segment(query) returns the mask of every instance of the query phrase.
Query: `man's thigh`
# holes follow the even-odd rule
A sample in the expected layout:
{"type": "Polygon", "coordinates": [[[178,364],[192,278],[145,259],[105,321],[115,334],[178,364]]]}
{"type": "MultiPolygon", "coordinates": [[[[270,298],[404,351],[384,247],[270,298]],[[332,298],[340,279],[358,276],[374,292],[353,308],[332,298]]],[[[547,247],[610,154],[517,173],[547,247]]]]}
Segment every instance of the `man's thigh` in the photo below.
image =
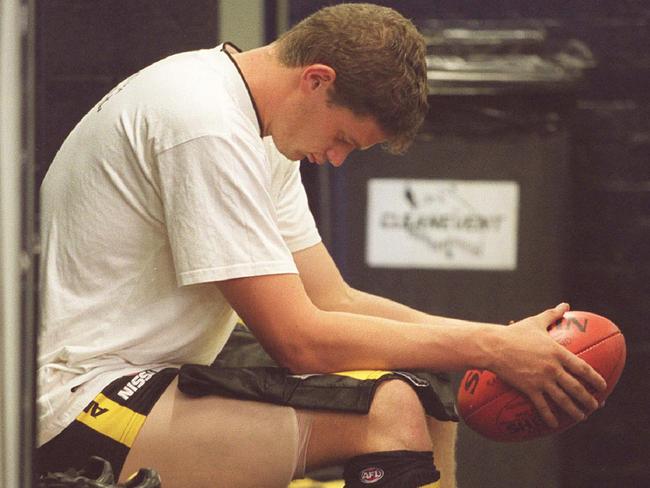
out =
{"type": "Polygon", "coordinates": [[[159,472],[166,488],[205,487],[286,487],[292,479],[300,461],[300,438],[306,435],[309,425],[300,425],[294,409],[270,404],[209,396],[197,398],[189,396],[179,391],[175,379],[153,408],[127,456],[123,473],[135,472],[140,467],[153,467],[159,472]]]}

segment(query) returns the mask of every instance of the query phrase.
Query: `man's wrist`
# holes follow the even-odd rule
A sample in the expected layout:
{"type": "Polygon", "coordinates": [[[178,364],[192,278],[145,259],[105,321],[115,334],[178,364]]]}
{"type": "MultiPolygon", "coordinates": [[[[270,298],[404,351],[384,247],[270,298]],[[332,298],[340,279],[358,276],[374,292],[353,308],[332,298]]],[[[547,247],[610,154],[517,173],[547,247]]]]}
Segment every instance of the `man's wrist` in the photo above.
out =
{"type": "Polygon", "coordinates": [[[475,357],[471,359],[471,363],[480,369],[486,369],[493,370],[503,345],[503,326],[494,324],[477,324],[476,330],[472,335],[471,347],[475,353],[475,357]]]}

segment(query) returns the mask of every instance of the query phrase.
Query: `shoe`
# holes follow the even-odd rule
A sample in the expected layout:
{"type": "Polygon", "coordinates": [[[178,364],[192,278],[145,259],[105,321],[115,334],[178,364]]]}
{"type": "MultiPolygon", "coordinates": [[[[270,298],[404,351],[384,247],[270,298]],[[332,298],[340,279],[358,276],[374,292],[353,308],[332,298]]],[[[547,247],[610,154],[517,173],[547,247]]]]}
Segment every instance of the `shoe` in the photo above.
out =
{"type": "Polygon", "coordinates": [[[50,473],[41,477],[38,482],[37,488],[63,488],[67,487],[74,488],[104,488],[114,486],[114,477],[111,465],[108,461],[96,456],[92,456],[85,467],[80,471],[70,468],[64,472],[50,473]]]}
{"type": "Polygon", "coordinates": [[[155,470],[148,468],[142,468],[136,473],[135,473],[128,478],[124,485],[118,485],[119,487],[128,488],[161,488],[161,481],[159,475],[155,470]]]}
{"type": "Polygon", "coordinates": [[[40,478],[36,488],[161,488],[161,482],[158,474],[155,470],[147,468],[142,468],[128,479],[125,484],[115,484],[114,475],[110,463],[102,458],[96,456],[92,456],[85,467],[80,471],[70,468],[64,472],[50,473],[40,478]]]}

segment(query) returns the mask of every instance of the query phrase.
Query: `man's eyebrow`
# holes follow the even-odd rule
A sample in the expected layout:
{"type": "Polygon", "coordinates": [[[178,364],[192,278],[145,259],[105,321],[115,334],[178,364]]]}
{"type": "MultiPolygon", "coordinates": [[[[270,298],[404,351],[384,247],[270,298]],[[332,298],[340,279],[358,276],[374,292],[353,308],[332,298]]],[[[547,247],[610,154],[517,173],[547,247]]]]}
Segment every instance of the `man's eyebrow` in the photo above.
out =
{"type": "Polygon", "coordinates": [[[353,138],[355,137],[350,136],[348,139],[356,149],[360,150],[363,149],[360,143],[353,138]]]}

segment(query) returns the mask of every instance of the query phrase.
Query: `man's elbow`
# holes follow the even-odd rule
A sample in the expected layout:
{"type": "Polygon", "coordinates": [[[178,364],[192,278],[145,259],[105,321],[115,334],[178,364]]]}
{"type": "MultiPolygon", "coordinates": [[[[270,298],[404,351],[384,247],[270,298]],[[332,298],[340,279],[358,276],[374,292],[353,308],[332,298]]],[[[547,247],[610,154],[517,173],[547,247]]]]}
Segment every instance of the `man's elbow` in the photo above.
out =
{"type": "Polygon", "coordinates": [[[342,283],[342,285],[331,293],[326,296],[320,298],[316,303],[322,311],[335,311],[342,312],[354,310],[354,303],[358,296],[359,292],[345,283],[342,283]]]}
{"type": "Polygon", "coordinates": [[[283,343],[281,347],[276,350],[275,359],[281,366],[287,368],[294,374],[309,374],[326,373],[332,371],[332,367],[327,359],[327,355],[322,353],[325,348],[318,346],[314,338],[302,337],[297,339],[283,343]]]}

